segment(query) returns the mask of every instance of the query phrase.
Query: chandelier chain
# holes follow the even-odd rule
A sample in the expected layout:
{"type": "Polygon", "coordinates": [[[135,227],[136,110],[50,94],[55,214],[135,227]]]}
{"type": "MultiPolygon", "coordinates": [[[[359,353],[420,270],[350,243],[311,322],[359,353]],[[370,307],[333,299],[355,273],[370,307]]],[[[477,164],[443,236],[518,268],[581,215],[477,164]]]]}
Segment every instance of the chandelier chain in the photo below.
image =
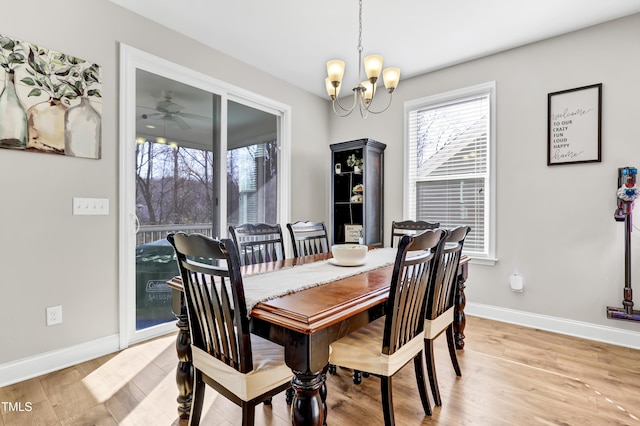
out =
{"type": "Polygon", "coordinates": [[[362,0],[359,0],[359,29],[358,48],[357,46],[358,52],[358,78],[361,78],[363,74],[362,73],[362,54],[363,50],[362,41],[362,0]]]}

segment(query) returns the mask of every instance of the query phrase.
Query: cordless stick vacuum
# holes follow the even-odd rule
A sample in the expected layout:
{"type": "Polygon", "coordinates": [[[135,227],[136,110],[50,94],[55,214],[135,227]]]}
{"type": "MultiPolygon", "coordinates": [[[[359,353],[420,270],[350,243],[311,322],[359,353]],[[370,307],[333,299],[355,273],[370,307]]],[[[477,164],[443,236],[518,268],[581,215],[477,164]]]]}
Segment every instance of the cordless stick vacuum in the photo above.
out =
{"type": "Polygon", "coordinates": [[[640,321],[640,311],[633,309],[634,303],[632,299],[631,274],[631,242],[632,220],[632,212],[635,200],[639,194],[636,182],[637,169],[633,167],[619,168],[617,199],[617,208],[614,214],[615,221],[625,222],[625,279],[623,308],[611,307],[607,307],[607,317],[611,319],[620,319],[625,320],[640,321]]]}

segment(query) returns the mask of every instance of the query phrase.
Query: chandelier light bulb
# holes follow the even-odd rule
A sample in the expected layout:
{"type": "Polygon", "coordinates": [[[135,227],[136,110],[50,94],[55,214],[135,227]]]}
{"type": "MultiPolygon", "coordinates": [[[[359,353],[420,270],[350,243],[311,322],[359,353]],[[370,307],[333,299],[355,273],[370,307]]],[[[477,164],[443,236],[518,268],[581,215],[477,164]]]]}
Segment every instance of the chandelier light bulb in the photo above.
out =
{"type": "Polygon", "coordinates": [[[344,73],[345,69],[345,62],[341,60],[331,60],[327,62],[327,72],[329,80],[336,86],[336,81],[339,85],[343,78],[344,73]]]}
{"type": "Polygon", "coordinates": [[[339,82],[337,86],[336,85],[335,87],[333,83],[328,76],[325,80],[325,84],[327,93],[332,100],[335,100],[339,95],[341,85],[339,82]]]}
{"type": "Polygon", "coordinates": [[[367,105],[371,102],[374,94],[374,85],[368,80],[364,80],[366,81],[361,82],[361,86],[365,89],[362,95],[366,106],[367,105]]]}
{"type": "Polygon", "coordinates": [[[385,87],[391,94],[398,85],[400,77],[400,69],[395,67],[388,67],[383,72],[383,78],[385,87]]]}
{"type": "Polygon", "coordinates": [[[378,79],[382,70],[383,62],[383,57],[380,55],[369,55],[364,58],[364,66],[366,75],[368,79],[373,83],[378,79]]]}

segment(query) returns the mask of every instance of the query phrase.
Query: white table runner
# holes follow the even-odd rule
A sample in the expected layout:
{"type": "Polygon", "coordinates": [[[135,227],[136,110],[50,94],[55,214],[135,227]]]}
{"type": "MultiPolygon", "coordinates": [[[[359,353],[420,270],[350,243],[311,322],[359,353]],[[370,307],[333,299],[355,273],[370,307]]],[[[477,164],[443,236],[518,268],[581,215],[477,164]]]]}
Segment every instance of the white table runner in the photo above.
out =
{"type": "Polygon", "coordinates": [[[309,288],[390,265],[394,263],[397,250],[396,248],[382,248],[371,250],[367,253],[366,261],[364,265],[352,267],[344,267],[333,265],[326,260],[265,273],[243,277],[245,296],[247,307],[247,312],[250,313],[253,307],[258,303],[309,288]]]}

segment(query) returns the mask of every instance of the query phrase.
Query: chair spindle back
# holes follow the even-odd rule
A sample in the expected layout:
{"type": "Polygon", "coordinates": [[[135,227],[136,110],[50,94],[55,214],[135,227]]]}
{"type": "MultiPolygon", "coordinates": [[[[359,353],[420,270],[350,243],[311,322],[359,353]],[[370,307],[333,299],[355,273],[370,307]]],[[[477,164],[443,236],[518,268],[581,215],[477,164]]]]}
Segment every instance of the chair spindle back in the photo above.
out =
{"type": "Polygon", "coordinates": [[[229,239],[215,240],[200,234],[188,234],[179,232],[166,237],[175,249],[185,294],[185,302],[188,312],[192,344],[242,373],[250,372],[253,368],[249,323],[238,256],[234,243],[229,239]]]}
{"type": "Polygon", "coordinates": [[[285,256],[283,237],[281,228],[279,224],[274,225],[262,223],[246,224],[235,226],[229,226],[229,232],[235,244],[238,249],[241,265],[248,265],[279,260],[283,260],[285,256]]]}
{"type": "Polygon", "coordinates": [[[470,230],[469,226],[459,226],[449,231],[449,235],[445,238],[440,258],[437,263],[436,279],[432,283],[427,302],[426,319],[434,319],[454,306],[457,289],[457,283],[458,269],[462,253],[464,241],[470,230]]]}
{"type": "Polygon", "coordinates": [[[386,316],[382,350],[384,354],[390,355],[417,336],[422,334],[424,327],[425,304],[428,286],[434,278],[435,264],[438,257],[446,234],[445,230],[429,230],[412,238],[406,235],[401,238],[398,247],[386,309],[386,316]]]}
{"type": "Polygon", "coordinates": [[[325,224],[321,222],[299,221],[298,222],[286,224],[291,236],[292,245],[293,247],[294,257],[298,257],[323,253],[328,252],[330,248],[325,224]]]}
{"type": "Polygon", "coordinates": [[[419,221],[406,220],[406,221],[392,221],[391,247],[394,247],[394,243],[399,242],[400,238],[405,235],[413,236],[418,234],[426,230],[435,229],[440,228],[440,223],[433,222],[419,221]]]}

